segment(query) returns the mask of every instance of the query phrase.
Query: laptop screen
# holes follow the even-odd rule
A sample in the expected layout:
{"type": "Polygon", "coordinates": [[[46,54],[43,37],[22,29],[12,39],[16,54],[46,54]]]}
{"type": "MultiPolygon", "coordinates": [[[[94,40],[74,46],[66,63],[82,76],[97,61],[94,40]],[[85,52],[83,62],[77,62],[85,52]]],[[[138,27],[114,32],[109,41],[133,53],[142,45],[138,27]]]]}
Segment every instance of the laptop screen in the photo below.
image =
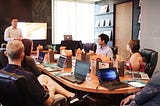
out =
{"type": "Polygon", "coordinates": [[[38,60],[41,61],[43,61],[45,56],[45,52],[39,52],[38,60]]]}
{"type": "Polygon", "coordinates": [[[66,61],[66,57],[64,56],[60,56],[58,61],[57,66],[58,66],[62,68],[63,68],[66,61]]]}
{"type": "Polygon", "coordinates": [[[97,70],[97,74],[98,78],[101,83],[106,82],[119,81],[119,76],[117,72],[116,68],[104,68],[106,69],[101,69],[97,70]]]}
{"type": "Polygon", "coordinates": [[[75,66],[75,70],[74,73],[84,77],[86,77],[86,76],[89,71],[90,67],[90,63],[86,61],[76,60],[75,66]]]}
{"type": "Polygon", "coordinates": [[[72,40],[72,35],[64,35],[64,40],[72,40]]]}

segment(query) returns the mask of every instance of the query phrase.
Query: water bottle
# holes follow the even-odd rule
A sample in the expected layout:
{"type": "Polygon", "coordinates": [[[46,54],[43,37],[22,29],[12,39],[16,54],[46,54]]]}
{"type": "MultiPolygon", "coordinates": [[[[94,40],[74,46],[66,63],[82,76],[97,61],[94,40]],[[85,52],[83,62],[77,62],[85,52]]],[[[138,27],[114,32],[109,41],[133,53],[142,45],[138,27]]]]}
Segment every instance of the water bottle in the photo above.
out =
{"type": "Polygon", "coordinates": [[[86,78],[86,82],[90,82],[91,80],[90,75],[91,74],[87,73],[86,78]]]}

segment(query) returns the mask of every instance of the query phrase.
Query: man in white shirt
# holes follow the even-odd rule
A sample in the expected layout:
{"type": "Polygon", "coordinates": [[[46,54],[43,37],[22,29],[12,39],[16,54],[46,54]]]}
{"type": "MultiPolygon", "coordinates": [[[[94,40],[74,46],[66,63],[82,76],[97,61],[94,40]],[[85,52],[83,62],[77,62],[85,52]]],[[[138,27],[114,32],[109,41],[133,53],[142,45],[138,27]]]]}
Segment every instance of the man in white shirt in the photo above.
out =
{"type": "Polygon", "coordinates": [[[18,40],[22,40],[22,38],[23,38],[21,29],[17,27],[17,25],[18,19],[14,18],[13,20],[12,18],[11,25],[11,26],[5,29],[4,35],[4,39],[5,41],[18,40]]]}
{"type": "Polygon", "coordinates": [[[102,35],[101,33],[98,37],[98,44],[101,46],[96,50],[96,54],[99,54],[103,56],[107,56],[111,58],[113,58],[113,51],[112,50],[107,44],[109,40],[109,39],[108,35],[102,33],[102,35]]]}

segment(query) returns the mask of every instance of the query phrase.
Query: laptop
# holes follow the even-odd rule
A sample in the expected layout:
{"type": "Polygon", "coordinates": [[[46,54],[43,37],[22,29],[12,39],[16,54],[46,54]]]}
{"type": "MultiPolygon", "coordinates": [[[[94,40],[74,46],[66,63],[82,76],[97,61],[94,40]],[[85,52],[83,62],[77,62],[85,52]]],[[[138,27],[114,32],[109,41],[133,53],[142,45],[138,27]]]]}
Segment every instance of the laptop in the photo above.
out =
{"type": "Polygon", "coordinates": [[[140,79],[149,80],[149,78],[148,74],[146,74],[142,72],[131,72],[131,75],[133,79],[137,79],[140,80],[138,79],[142,80],[140,79]]]}
{"type": "Polygon", "coordinates": [[[64,35],[64,40],[72,40],[72,35],[64,35]]]}
{"type": "Polygon", "coordinates": [[[116,68],[112,67],[113,68],[98,69],[97,71],[97,75],[101,86],[102,86],[110,90],[112,90],[120,88],[128,87],[128,84],[126,83],[124,83],[120,81],[118,73],[116,68]]]}
{"type": "Polygon", "coordinates": [[[45,56],[45,52],[40,51],[38,57],[35,61],[38,62],[43,63],[45,56]]]}
{"type": "Polygon", "coordinates": [[[66,61],[66,57],[61,55],[58,60],[57,64],[49,63],[44,63],[42,64],[46,70],[50,71],[54,71],[52,72],[57,71],[62,71],[65,65],[66,61]]]}
{"type": "Polygon", "coordinates": [[[88,72],[89,74],[90,67],[90,63],[87,61],[76,60],[75,66],[74,73],[70,75],[69,75],[62,76],[60,77],[71,82],[80,84],[81,82],[82,84],[85,79],[88,72]]]}

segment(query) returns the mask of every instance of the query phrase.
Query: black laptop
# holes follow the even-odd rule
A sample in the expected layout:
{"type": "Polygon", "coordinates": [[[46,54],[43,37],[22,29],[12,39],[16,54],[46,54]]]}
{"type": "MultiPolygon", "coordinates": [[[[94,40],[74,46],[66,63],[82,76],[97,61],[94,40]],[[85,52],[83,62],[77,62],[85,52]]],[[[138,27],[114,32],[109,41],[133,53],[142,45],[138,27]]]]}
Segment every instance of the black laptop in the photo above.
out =
{"type": "Polygon", "coordinates": [[[45,52],[41,52],[43,51],[39,52],[38,58],[34,61],[38,62],[43,63],[45,56],[45,52]]]}
{"type": "Polygon", "coordinates": [[[113,68],[106,68],[97,70],[97,75],[101,86],[102,86],[110,90],[112,90],[120,88],[128,87],[128,84],[126,83],[124,83],[120,81],[118,73],[116,68],[112,67],[113,68]]]}
{"type": "Polygon", "coordinates": [[[64,79],[74,83],[81,83],[85,80],[86,76],[90,69],[90,63],[86,61],[76,60],[74,72],[74,74],[62,76],[60,76],[64,79]]]}

